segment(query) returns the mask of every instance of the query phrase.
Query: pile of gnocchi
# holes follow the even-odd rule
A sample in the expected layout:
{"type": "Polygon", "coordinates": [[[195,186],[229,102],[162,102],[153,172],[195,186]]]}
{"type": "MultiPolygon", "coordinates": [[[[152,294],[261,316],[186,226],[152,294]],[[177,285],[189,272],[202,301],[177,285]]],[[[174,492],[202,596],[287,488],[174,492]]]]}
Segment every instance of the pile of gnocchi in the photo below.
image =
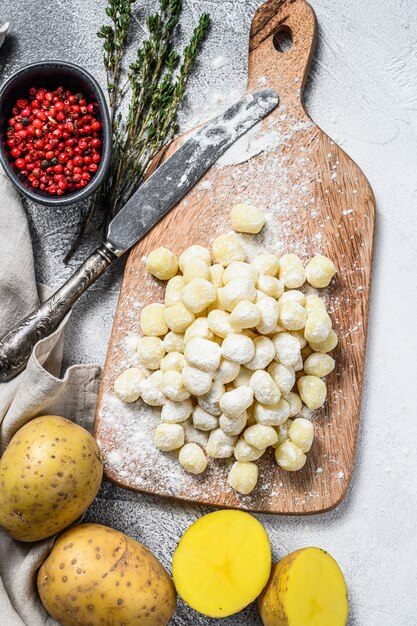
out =
{"type": "MultiPolygon", "coordinates": [[[[235,233],[224,233],[214,239],[210,250],[200,245],[191,245],[178,258],[165,247],[153,250],[146,259],[147,270],[159,280],[167,281],[164,303],[152,303],[142,309],[140,323],[143,336],[137,339],[136,349],[140,366],[127,368],[114,381],[114,392],[122,401],[130,403],[140,399],[148,405],[161,407],[160,423],[155,427],[154,442],[159,451],[177,453],[180,465],[191,474],[201,474],[207,467],[208,459],[234,459],[228,475],[228,482],[239,494],[249,494],[257,484],[259,471],[256,462],[271,445],[275,450],[276,463],[284,470],[297,471],[303,467],[314,438],[314,424],[303,415],[305,408],[316,410],[325,404],[327,391],[324,379],[335,367],[334,359],[328,354],[336,347],[338,340],[324,301],[310,289],[301,291],[306,282],[315,289],[327,287],[337,271],[333,262],[323,255],[314,256],[305,267],[298,255],[263,252],[250,260],[235,233]]],[[[259,209],[239,203],[231,209],[231,225],[236,232],[259,234],[265,223],[265,216],[259,209]]]]}

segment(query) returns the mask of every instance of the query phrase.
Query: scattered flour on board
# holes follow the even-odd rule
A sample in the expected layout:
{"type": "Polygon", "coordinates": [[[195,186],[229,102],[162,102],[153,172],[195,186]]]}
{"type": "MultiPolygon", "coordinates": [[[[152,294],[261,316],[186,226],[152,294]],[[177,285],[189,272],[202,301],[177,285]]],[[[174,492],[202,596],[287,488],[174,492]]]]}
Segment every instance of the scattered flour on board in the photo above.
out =
{"type": "MultiPolygon", "coordinates": [[[[223,169],[229,174],[223,177],[220,187],[213,178],[201,180],[193,190],[194,197],[203,203],[209,189],[211,208],[217,216],[215,234],[230,231],[229,213],[223,208],[233,202],[242,201],[259,206],[259,199],[264,197],[268,188],[268,202],[261,207],[266,217],[266,225],[258,236],[237,234],[250,260],[261,251],[269,250],[279,254],[285,251],[295,252],[305,259],[313,252],[326,252],[323,235],[327,220],[322,199],[316,195],[305,173],[307,167],[311,170],[309,149],[298,141],[298,136],[313,125],[307,118],[302,122],[292,120],[283,106],[278,116],[257,125],[232,146],[217,163],[215,169],[223,169]],[[305,234],[299,214],[305,211],[310,217],[310,231],[305,234]],[[290,159],[285,148],[295,142],[299,147],[297,156],[290,159]],[[261,161],[262,175],[258,175],[261,161]]],[[[178,462],[176,453],[162,453],[154,447],[153,436],[154,430],[160,419],[160,409],[149,407],[140,402],[127,405],[118,400],[112,393],[112,382],[117,374],[126,367],[138,364],[137,351],[140,309],[146,302],[163,301],[164,286],[160,285],[148,274],[140,272],[140,294],[130,294],[124,298],[119,328],[125,332],[113,349],[105,389],[99,410],[103,454],[108,471],[132,487],[178,497],[203,499],[223,498],[228,495],[250,505],[251,497],[278,497],[289,487],[288,478],[276,481],[276,466],[270,453],[260,460],[260,470],[264,479],[252,495],[238,496],[227,483],[227,475],[233,460],[217,461],[210,458],[207,472],[197,477],[185,472],[178,462]]],[[[324,448],[320,457],[321,467],[316,467],[314,474],[319,475],[325,471],[343,480],[339,459],[328,456],[324,448]]],[[[329,295],[326,290],[320,294],[329,302],[332,315],[349,305],[349,292],[329,295]]],[[[198,225],[199,233],[213,232],[213,215],[203,211],[199,215],[198,225]]],[[[315,488],[298,495],[291,495],[298,506],[320,497],[315,488]]],[[[323,418],[324,412],[312,412],[305,408],[302,415],[315,421],[323,418]]],[[[338,171],[339,163],[333,163],[329,168],[328,184],[335,184],[331,174],[338,171]]],[[[336,400],[344,401],[341,389],[332,389],[332,395],[336,400]]],[[[343,416],[335,410],[334,436],[341,431],[336,421],[343,416]]],[[[355,325],[344,332],[354,334],[360,326],[355,325]]],[[[322,183],[323,172],[317,171],[317,182],[322,183]]],[[[363,272],[359,259],[354,271],[363,272]]],[[[138,273],[142,268],[132,267],[132,272],[138,273]]],[[[341,260],[339,272],[346,271],[341,260]]],[[[329,153],[329,165],[333,156],[329,153]]]]}

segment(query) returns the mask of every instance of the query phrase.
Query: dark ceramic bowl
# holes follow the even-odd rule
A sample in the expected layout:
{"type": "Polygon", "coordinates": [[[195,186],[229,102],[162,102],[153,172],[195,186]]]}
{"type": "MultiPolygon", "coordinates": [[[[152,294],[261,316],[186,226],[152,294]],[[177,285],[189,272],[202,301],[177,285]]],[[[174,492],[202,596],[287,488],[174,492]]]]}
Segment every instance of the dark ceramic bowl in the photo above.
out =
{"type": "Polygon", "coordinates": [[[8,79],[0,88],[0,161],[7,175],[22,194],[34,201],[49,206],[65,206],[87,198],[102,182],[108,170],[111,158],[111,124],[107,104],[102,89],[92,75],[82,68],[70,63],[59,61],[45,61],[29,65],[19,70],[8,79]],[[32,187],[24,178],[19,176],[19,172],[15,166],[6,142],[6,135],[8,124],[8,119],[12,116],[11,111],[17,99],[27,97],[31,86],[42,86],[52,90],[56,89],[60,85],[69,89],[74,93],[81,92],[89,103],[94,101],[98,106],[97,118],[101,124],[101,159],[98,169],[87,186],[81,189],[58,196],[53,196],[48,193],[32,187]]]}

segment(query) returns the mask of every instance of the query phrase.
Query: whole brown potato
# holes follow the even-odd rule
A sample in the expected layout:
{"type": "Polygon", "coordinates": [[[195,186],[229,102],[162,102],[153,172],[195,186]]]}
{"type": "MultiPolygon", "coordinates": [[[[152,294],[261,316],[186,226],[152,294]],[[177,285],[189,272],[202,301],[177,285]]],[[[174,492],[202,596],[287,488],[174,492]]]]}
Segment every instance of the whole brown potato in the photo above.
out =
{"type": "Polygon", "coordinates": [[[81,524],[66,531],[57,539],[51,553],[39,570],[37,583],[41,600],[49,614],[63,626],[167,626],[176,608],[176,592],[170,577],[162,565],[148,549],[133,539],[111,528],[96,524],[81,524]]]}
{"type": "Polygon", "coordinates": [[[100,450],[95,440],[85,429],[62,417],[49,415],[32,419],[15,434],[0,461],[0,524],[16,539],[23,541],[34,541],[46,538],[62,530],[76,520],[87,508],[95,497],[102,479],[103,467],[100,450]]]}

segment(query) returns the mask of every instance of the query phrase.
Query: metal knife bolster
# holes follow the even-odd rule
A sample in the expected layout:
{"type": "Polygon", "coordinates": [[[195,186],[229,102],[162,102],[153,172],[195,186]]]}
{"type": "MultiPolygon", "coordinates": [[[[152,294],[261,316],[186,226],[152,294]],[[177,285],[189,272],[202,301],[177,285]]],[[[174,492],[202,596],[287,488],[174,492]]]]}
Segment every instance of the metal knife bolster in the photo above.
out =
{"type": "Polygon", "coordinates": [[[200,129],[167,159],[133,195],[112,221],[109,226],[106,245],[112,246],[114,250],[127,250],[146,234],[196,183],[211,166],[235,141],[278,106],[279,98],[272,89],[264,89],[247,95],[200,129]]]}
{"type": "Polygon", "coordinates": [[[263,118],[278,105],[278,96],[271,90],[263,90],[247,96],[202,128],[179,148],[135,193],[110,224],[106,241],[81,265],[69,279],[52,297],[22,320],[0,339],[0,381],[9,381],[23,371],[36,343],[54,332],[81,295],[112,263],[137,241],[175,205],[233,142],[263,118]]]}

